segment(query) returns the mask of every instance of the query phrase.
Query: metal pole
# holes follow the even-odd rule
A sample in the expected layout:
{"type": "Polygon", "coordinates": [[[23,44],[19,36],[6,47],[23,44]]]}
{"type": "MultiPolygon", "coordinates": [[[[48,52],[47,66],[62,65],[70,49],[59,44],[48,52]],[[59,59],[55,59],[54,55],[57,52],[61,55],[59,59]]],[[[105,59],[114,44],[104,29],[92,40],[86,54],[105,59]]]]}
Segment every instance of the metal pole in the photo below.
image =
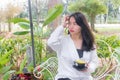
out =
{"type": "Polygon", "coordinates": [[[29,13],[30,26],[31,31],[31,35],[32,45],[32,49],[33,59],[33,63],[34,69],[36,67],[35,60],[35,56],[34,45],[34,41],[33,28],[32,18],[31,7],[31,2],[32,1],[28,0],[29,13]]]}

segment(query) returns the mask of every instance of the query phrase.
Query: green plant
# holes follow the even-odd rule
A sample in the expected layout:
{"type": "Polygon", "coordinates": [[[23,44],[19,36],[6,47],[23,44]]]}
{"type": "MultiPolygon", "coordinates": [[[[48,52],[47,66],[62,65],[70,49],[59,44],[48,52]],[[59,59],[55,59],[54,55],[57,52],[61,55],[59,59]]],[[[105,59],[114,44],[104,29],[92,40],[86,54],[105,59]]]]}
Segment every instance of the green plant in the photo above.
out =
{"type": "Polygon", "coordinates": [[[105,36],[100,36],[102,37],[98,36],[96,40],[97,42],[98,48],[97,46],[98,56],[101,57],[106,58],[111,56],[111,55],[114,51],[114,49],[120,46],[120,38],[119,37],[114,35],[115,36],[107,36],[109,37],[105,36]]]}
{"type": "Polygon", "coordinates": [[[120,60],[119,56],[120,58],[120,47],[119,49],[120,43],[120,38],[118,36],[114,35],[115,36],[98,36],[96,37],[97,47],[97,52],[100,59],[101,66],[99,67],[98,68],[94,74],[93,72],[93,76],[97,76],[95,75],[102,77],[102,75],[105,79],[106,80],[112,79],[111,78],[111,76],[104,76],[103,74],[107,75],[106,74],[114,75],[114,69],[115,69],[118,64],[119,66],[120,60]]]}
{"type": "Polygon", "coordinates": [[[119,65],[120,65],[120,47],[118,47],[114,49],[114,51],[113,55],[119,65]]]}
{"type": "Polygon", "coordinates": [[[8,78],[10,74],[11,73],[15,71],[11,71],[10,68],[14,65],[10,64],[6,64],[9,62],[10,62],[10,57],[12,53],[13,55],[13,49],[0,56],[0,75],[3,75],[3,80],[8,80],[8,78]],[[9,72],[9,70],[10,70],[10,71],[9,72]],[[8,77],[7,78],[7,76],[8,76],[8,77]]]}
{"type": "MultiPolygon", "coordinates": [[[[42,26],[40,26],[41,28],[39,28],[39,26],[38,25],[34,24],[33,25],[35,30],[36,28],[35,27],[37,27],[37,29],[42,29],[40,30],[43,31],[42,27],[43,29],[43,27],[47,25],[60,15],[63,11],[63,5],[56,5],[55,7],[50,10],[48,14],[50,15],[47,15],[47,16],[42,26]]],[[[9,21],[9,22],[13,22],[15,25],[17,23],[20,27],[26,30],[27,31],[22,31],[14,32],[15,35],[24,35],[30,32],[30,25],[28,20],[19,18],[14,18],[10,20],[9,21]]]]}
{"type": "MultiPolygon", "coordinates": [[[[20,37],[15,36],[15,38],[10,39],[6,40],[8,39],[1,39],[0,42],[1,43],[0,46],[0,56],[3,56],[1,57],[0,57],[0,62],[1,60],[0,65],[1,75],[3,75],[3,80],[8,80],[9,77],[11,73],[15,73],[17,74],[22,73],[23,68],[26,67],[27,67],[30,72],[32,72],[33,66],[32,62],[26,65],[27,61],[26,55],[25,55],[27,47],[31,45],[30,38],[30,36],[25,34],[29,34],[30,32],[30,28],[29,21],[25,19],[21,18],[15,18],[8,21],[11,22],[12,22],[19,25],[23,30],[23,31],[14,32],[15,35],[24,35],[22,36],[18,36],[20,37]],[[9,60],[8,58],[7,52],[11,51],[12,49],[12,54],[9,54],[9,60]],[[4,58],[1,58],[5,56],[6,54],[7,56],[4,60],[4,58]],[[7,65],[7,67],[2,67],[6,65],[7,65]],[[3,71],[4,69],[4,73],[3,71]],[[12,65],[9,65],[10,64],[12,65]]],[[[62,5],[58,5],[50,11],[49,14],[46,19],[42,26],[39,26],[34,23],[33,26],[34,24],[34,28],[35,34],[34,32],[35,46],[36,55],[37,64],[39,64],[43,61],[42,58],[42,54],[45,53],[46,50],[45,49],[46,45],[45,47],[45,39],[44,41],[45,36],[49,34],[50,32],[50,31],[45,29],[47,28],[43,26],[45,26],[51,22],[58,16],[62,13],[63,9],[63,6],[62,5]]]]}
{"type": "MultiPolygon", "coordinates": [[[[45,26],[51,22],[61,14],[63,10],[63,5],[58,5],[54,7],[54,8],[49,11],[49,14],[46,18],[42,26],[38,26],[35,22],[33,25],[34,27],[33,30],[34,28],[34,32],[35,46],[36,57],[37,59],[37,63],[40,63],[38,61],[41,61],[42,59],[42,54],[45,53],[45,43],[43,39],[44,38],[48,35],[49,35],[50,31],[50,30],[45,27],[43,26],[45,26]]],[[[12,18],[11,22],[17,23],[20,27],[24,29],[24,31],[22,31],[14,32],[15,35],[24,35],[30,33],[30,28],[29,21],[21,19],[15,19],[17,18],[13,19],[12,18]]]]}
{"type": "Polygon", "coordinates": [[[63,5],[57,5],[49,11],[49,15],[46,17],[44,24],[43,22],[43,26],[45,26],[51,22],[60,15],[63,11],[63,5]]]}

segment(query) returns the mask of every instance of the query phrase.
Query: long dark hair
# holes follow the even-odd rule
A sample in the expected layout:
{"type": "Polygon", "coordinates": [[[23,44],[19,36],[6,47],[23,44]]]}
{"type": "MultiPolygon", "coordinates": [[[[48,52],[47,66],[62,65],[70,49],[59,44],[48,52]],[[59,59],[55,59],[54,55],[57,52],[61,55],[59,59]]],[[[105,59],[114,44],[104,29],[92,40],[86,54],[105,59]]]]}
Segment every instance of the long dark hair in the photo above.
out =
{"type": "Polygon", "coordinates": [[[76,22],[81,28],[81,32],[83,40],[82,49],[84,51],[89,51],[94,49],[94,41],[95,43],[94,37],[91,30],[89,25],[87,21],[85,16],[80,12],[76,12],[72,14],[71,14],[69,18],[70,19],[72,17],[74,17],[76,22]]]}

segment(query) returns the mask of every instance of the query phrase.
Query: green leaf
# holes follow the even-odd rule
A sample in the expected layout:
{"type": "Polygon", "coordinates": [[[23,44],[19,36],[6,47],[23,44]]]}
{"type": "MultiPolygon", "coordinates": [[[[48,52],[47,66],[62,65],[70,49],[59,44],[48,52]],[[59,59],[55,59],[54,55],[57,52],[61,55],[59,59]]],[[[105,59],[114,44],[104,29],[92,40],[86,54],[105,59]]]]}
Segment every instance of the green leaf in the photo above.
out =
{"type": "Polygon", "coordinates": [[[51,10],[49,14],[45,20],[45,23],[44,21],[43,26],[45,26],[51,22],[60,15],[63,11],[63,5],[58,5],[56,6],[51,10]]]}
{"type": "Polygon", "coordinates": [[[30,24],[25,22],[19,22],[18,24],[21,28],[26,29],[30,29],[30,24]]]}
{"type": "Polygon", "coordinates": [[[6,72],[3,76],[3,80],[9,80],[9,78],[10,74],[16,72],[15,70],[13,70],[6,72]]]}
{"type": "Polygon", "coordinates": [[[24,68],[26,63],[27,57],[25,57],[22,61],[20,65],[20,72],[22,72],[23,68],[24,68]]]}
{"type": "Polygon", "coordinates": [[[116,47],[118,48],[115,48],[115,52],[119,54],[117,55],[120,55],[120,47],[116,47]]]}
{"type": "Polygon", "coordinates": [[[27,67],[29,72],[32,72],[34,69],[32,60],[28,65],[27,67]]]}
{"type": "Polygon", "coordinates": [[[4,61],[2,60],[5,59],[12,54],[13,50],[14,49],[11,50],[3,55],[4,56],[0,57],[0,61],[4,61]]]}
{"type": "Polygon", "coordinates": [[[120,47],[116,48],[115,49],[115,53],[113,53],[114,58],[116,59],[119,64],[120,62],[120,47]]]}
{"type": "Polygon", "coordinates": [[[13,22],[15,24],[20,22],[24,22],[29,23],[29,20],[22,18],[15,18],[11,19],[7,22],[13,22]]]}
{"type": "Polygon", "coordinates": [[[9,59],[5,58],[7,59],[3,59],[0,61],[0,65],[4,65],[9,62],[9,59]]]}
{"type": "Polygon", "coordinates": [[[29,33],[31,31],[17,31],[19,32],[15,32],[12,34],[17,35],[25,35],[29,33]]]}
{"type": "Polygon", "coordinates": [[[4,67],[0,69],[0,73],[3,74],[7,72],[12,66],[13,65],[9,65],[9,66],[4,67]]]}

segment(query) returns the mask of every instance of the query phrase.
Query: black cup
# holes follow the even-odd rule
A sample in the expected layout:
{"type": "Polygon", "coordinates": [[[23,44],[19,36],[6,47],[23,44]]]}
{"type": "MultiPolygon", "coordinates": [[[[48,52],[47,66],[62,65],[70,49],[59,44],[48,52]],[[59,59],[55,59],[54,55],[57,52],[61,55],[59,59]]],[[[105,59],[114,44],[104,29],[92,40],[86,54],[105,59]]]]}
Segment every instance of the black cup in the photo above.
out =
{"type": "Polygon", "coordinates": [[[74,62],[74,63],[73,67],[77,69],[78,70],[83,70],[87,68],[85,63],[80,63],[74,62]]]}

